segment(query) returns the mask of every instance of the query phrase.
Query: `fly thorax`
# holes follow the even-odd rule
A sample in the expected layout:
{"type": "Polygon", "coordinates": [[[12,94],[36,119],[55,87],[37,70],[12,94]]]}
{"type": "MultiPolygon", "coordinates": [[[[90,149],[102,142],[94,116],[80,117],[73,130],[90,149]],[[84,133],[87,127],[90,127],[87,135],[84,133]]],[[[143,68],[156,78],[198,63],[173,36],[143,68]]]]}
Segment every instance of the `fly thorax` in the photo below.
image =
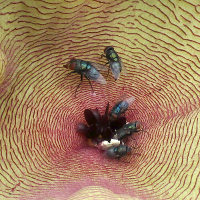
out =
{"type": "Polygon", "coordinates": [[[118,56],[115,55],[117,54],[113,52],[113,53],[110,54],[110,56],[113,60],[114,59],[118,56]]]}
{"type": "Polygon", "coordinates": [[[87,70],[90,70],[91,68],[91,66],[89,64],[87,67],[87,70]]]}
{"type": "Polygon", "coordinates": [[[115,113],[120,113],[121,109],[119,105],[117,108],[116,106],[115,113]]]}
{"type": "Polygon", "coordinates": [[[128,129],[135,129],[136,127],[136,125],[134,124],[129,126],[128,125],[128,129]]]}
{"type": "Polygon", "coordinates": [[[90,66],[89,70],[88,71],[88,75],[91,80],[97,80],[99,78],[100,74],[96,69],[96,68],[90,66]]]}
{"type": "Polygon", "coordinates": [[[80,68],[79,70],[81,71],[85,71],[88,70],[88,65],[90,69],[89,61],[88,63],[88,61],[80,60],[80,66],[79,64],[80,68]]]}
{"type": "Polygon", "coordinates": [[[107,56],[105,56],[109,59],[107,60],[113,61],[117,61],[118,59],[118,56],[114,50],[110,50],[107,54],[107,56]],[[117,60],[115,60],[116,58],[117,60]]]}
{"type": "Polygon", "coordinates": [[[88,70],[92,69],[91,68],[91,66],[88,62],[86,68],[88,70]]]}
{"type": "Polygon", "coordinates": [[[82,62],[81,64],[81,68],[82,70],[86,70],[88,65],[87,64],[86,62],[82,62]]]}

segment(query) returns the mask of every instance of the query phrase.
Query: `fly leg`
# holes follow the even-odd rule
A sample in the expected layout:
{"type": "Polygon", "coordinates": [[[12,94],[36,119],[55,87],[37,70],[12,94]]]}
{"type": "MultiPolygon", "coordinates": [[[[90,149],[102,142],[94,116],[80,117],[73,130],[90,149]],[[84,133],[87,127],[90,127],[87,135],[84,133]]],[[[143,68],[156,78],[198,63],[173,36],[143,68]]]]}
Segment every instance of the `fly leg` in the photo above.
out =
{"type": "Polygon", "coordinates": [[[78,73],[75,71],[73,71],[69,73],[66,75],[66,77],[74,73],[78,73]]]}
{"type": "MultiPolygon", "coordinates": [[[[110,71],[110,66],[108,69],[107,77],[107,79],[110,71]]],[[[107,62],[106,64],[108,64],[107,62]]]]}
{"type": "Polygon", "coordinates": [[[78,89],[82,83],[83,79],[83,75],[81,73],[81,81],[78,85],[75,91],[75,96],[76,98],[76,94],[78,89]]]}
{"type": "Polygon", "coordinates": [[[106,57],[103,53],[101,56],[101,58],[106,57]]]}
{"type": "Polygon", "coordinates": [[[85,75],[85,76],[89,82],[90,85],[92,90],[92,93],[94,93],[94,91],[93,87],[89,78],[85,75]]]}

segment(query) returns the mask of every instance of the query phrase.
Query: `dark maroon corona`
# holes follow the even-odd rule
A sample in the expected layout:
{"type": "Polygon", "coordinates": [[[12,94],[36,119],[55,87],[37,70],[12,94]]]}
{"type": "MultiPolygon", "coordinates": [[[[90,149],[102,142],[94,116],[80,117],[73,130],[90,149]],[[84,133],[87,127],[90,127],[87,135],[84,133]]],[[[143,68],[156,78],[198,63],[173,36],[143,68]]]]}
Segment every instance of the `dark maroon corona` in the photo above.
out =
{"type": "Polygon", "coordinates": [[[79,123],[77,127],[77,132],[85,135],[88,140],[88,145],[93,146],[105,151],[106,155],[111,158],[120,158],[131,152],[131,148],[124,144],[124,140],[123,139],[129,136],[133,133],[142,130],[141,123],[137,121],[128,123],[125,122],[127,121],[125,116],[120,116],[127,111],[129,105],[134,101],[134,97],[130,97],[116,103],[113,108],[109,112],[109,104],[108,102],[105,111],[103,115],[100,114],[98,109],[84,109],[84,116],[87,124],[79,123]]]}
{"type": "Polygon", "coordinates": [[[109,142],[114,135],[116,130],[122,127],[126,124],[126,118],[124,117],[120,117],[116,119],[111,121],[109,115],[109,102],[106,107],[106,109],[104,115],[100,115],[98,109],[93,109],[95,110],[90,109],[86,109],[84,112],[84,114],[86,121],[88,125],[83,124],[79,124],[77,128],[77,130],[79,133],[83,133],[85,134],[87,138],[92,139],[94,143],[98,143],[97,144],[105,140],[109,142]]]}

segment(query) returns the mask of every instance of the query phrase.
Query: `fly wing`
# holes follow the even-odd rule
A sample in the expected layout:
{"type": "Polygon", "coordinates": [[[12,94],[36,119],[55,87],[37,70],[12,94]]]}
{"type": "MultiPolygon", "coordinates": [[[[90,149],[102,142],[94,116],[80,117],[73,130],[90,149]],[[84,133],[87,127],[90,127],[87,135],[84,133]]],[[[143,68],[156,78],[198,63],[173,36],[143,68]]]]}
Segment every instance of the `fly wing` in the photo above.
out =
{"type": "Polygon", "coordinates": [[[127,97],[127,95],[122,95],[124,96],[120,96],[117,102],[116,102],[111,110],[112,113],[113,108],[117,106],[119,104],[121,104],[127,102],[128,103],[128,107],[135,101],[135,97],[131,96],[132,97],[127,97]]]}
{"type": "Polygon", "coordinates": [[[122,61],[121,60],[120,58],[121,68],[122,68],[121,73],[126,76],[127,76],[127,70],[122,61]]]}
{"type": "Polygon", "coordinates": [[[101,84],[106,84],[106,81],[103,76],[99,73],[99,76],[95,81],[101,84]]]}
{"type": "Polygon", "coordinates": [[[102,84],[106,84],[106,80],[104,78],[96,68],[92,66],[90,70],[86,72],[85,71],[85,75],[88,79],[93,80],[97,82],[102,84]]]}
{"type": "Polygon", "coordinates": [[[111,61],[110,66],[113,76],[115,79],[116,80],[119,78],[121,70],[121,64],[118,62],[112,62],[111,61]]]}
{"type": "Polygon", "coordinates": [[[135,97],[132,96],[128,97],[127,94],[124,94],[120,96],[117,102],[118,104],[120,101],[124,101],[128,102],[129,106],[130,105],[135,101],[135,97]]]}
{"type": "Polygon", "coordinates": [[[106,71],[109,69],[105,66],[97,63],[91,62],[90,62],[92,66],[101,71],[106,71]]]}
{"type": "Polygon", "coordinates": [[[124,101],[128,102],[129,106],[135,101],[135,97],[129,97],[124,100],[124,101]]]}

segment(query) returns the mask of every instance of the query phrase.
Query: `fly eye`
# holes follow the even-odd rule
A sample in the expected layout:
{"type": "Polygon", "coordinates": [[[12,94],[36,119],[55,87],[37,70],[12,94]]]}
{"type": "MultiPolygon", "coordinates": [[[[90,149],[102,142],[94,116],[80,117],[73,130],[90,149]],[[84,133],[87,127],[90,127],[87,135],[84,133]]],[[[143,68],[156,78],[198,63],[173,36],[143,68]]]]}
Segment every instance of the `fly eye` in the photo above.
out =
{"type": "Polygon", "coordinates": [[[70,63],[76,62],[76,59],[75,58],[71,58],[70,61],[70,63]]]}
{"type": "Polygon", "coordinates": [[[114,50],[114,48],[110,46],[109,46],[105,48],[104,53],[108,52],[106,51],[114,50]]]}

